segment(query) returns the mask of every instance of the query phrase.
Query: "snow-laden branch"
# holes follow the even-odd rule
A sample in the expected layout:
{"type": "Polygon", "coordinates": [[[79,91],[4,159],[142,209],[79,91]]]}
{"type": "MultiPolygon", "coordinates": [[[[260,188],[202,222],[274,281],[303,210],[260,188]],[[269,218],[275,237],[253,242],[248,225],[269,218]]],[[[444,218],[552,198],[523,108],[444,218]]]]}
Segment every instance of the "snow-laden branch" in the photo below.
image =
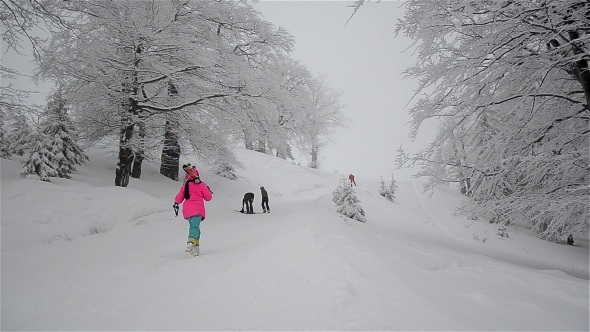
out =
{"type": "Polygon", "coordinates": [[[165,106],[156,106],[152,104],[138,102],[137,106],[141,109],[145,109],[160,112],[171,112],[181,110],[190,106],[198,105],[208,100],[227,97],[229,96],[236,95],[233,93],[221,93],[219,94],[214,94],[205,96],[192,100],[177,105],[164,107],[165,106]]]}

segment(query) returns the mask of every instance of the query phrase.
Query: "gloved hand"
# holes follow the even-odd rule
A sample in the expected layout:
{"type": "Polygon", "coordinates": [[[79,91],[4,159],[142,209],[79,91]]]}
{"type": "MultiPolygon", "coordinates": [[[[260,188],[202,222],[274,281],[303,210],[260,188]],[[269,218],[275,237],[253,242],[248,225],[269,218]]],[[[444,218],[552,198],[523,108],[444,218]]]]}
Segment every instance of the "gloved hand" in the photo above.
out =
{"type": "Polygon", "coordinates": [[[173,208],[175,212],[175,215],[177,218],[179,210],[179,206],[178,203],[174,203],[173,206],[173,208]]]}

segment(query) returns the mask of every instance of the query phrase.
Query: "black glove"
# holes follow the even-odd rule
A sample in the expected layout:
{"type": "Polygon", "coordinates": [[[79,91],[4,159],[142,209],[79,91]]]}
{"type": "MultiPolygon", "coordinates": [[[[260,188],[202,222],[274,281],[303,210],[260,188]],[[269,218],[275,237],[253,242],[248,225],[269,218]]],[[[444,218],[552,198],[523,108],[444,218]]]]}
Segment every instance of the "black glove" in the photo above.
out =
{"type": "Polygon", "coordinates": [[[178,203],[174,203],[173,208],[175,212],[175,215],[177,218],[179,210],[179,206],[178,203]]]}

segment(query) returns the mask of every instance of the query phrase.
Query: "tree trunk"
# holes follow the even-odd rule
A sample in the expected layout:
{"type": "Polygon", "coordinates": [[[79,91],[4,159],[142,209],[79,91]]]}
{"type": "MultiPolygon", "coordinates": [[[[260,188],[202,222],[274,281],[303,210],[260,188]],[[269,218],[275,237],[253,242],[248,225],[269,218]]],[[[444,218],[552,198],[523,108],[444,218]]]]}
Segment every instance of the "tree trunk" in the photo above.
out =
{"type": "Polygon", "coordinates": [[[249,150],[254,150],[253,141],[250,133],[248,129],[249,128],[247,128],[243,126],[242,129],[242,130],[244,134],[244,138],[245,148],[249,150]]]}
{"type": "MultiPolygon", "coordinates": [[[[586,109],[590,111],[590,70],[587,59],[580,59],[574,63],[574,74],[576,78],[581,85],[585,95],[586,103],[586,109]]],[[[579,41],[579,33],[576,31],[570,31],[569,36],[572,41],[579,41]]],[[[574,54],[579,55],[583,52],[577,46],[572,48],[574,54]]]]}
{"type": "Polygon", "coordinates": [[[469,191],[469,180],[466,175],[463,167],[465,163],[463,161],[465,158],[465,151],[463,147],[460,152],[456,144],[461,144],[462,148],[463,146],[462,141],[456,141],[458,140],[454,134],[454,132],[451,128],[450,132],[452,148],[453,148],[455,162],[456,166],[455,167],[457,174],[457,179],[460,185],[460,191],[463,195],[467,195],[469,191]]]}
{"type": "Polygon", "coordinates": [[[287,145],[287,158],[291,159],[289,160],[293,160],[296,158],[294,158],[292,153],[292,149],[290,145],[287,145]]]}
{"type": "MultiPolygon", "coordinates": [[[[583,58],[574,62],[572,65],[571,71],[566,69],[566,70],[573,75],[576,80],[580,83],[585,96],[586,102],[585,106],[586,110],[590,110],[590,70],[587,58],[586,60],[583,58]]],[[[573,47],[571,48],[572,54],[579,55],[583,53],[581,47],[577,45],[579,38],[579,31],[568,31],[568,36],[573,47]]],[[[557,39],[553,39],[549,41],[547,45],[549,49],[560,47],[561,43],[557,39]]],[[[565,17],[566,21],[569,17],[565,17]]]]}
{"type": "Polygon", "coordinates": [[[313,145],[312,147],[311,154],[311,160],[310,167],[316,169],[318,169],[318,155],[319,149],[317,146],[313,145]]]}
{"type": "Polygon", "coordinates": [[[126,117],[121,120],[121,126],[119,150],[119,157],[116,169],[115,185],[118,186],[125,187],[128,185],[133,161],[134,157],[133,152],[130,145],[130,141],[133,135],[134,125],[130,117],[126,117]]]}
{"type": "Polygon", "coordinates": [[[172,117],[175,115],[170,115],[166,121],[164,137],[164,145],[162,149],[160,173],[161,174],[173,180],[177,181],[178,177],[180,149],[177,132],[178,126],[176,120],[172,117]]]}
{"type": "Polygon", "coordinates": [[[582,86],[585,95],[586,101],[586,109],[590,112],[590,67],[589,69],[588,61],[584,59],[576,62],[575,66],[575,70],[579,79],[578,79],[582,86]]]}
{"type": "Polygon", "coordinates": [[[312,168],[317,169],[319,168],[318,159],[319,148],[317,135],[312,136],[311,156],[311,161],[309,167],[312,168]]]}
{"type": "Polygon", "coordinates": [[[145,123],[143,119],[140,119],[137,124],[138,124],[138,135],[139,146],[136,151],[131,174],[131,177],[139,179],[141,175],[142,167],[142,163],[144,159],[145,149],[145,123]]]}
{"type": "MultiPolygon", "coordinates": [[[[173,113],[166,116],[164,140],[161,157],[161,161],[160,174],[161,174],[175,181],[178,181],[179,162],[180,154],[181,153],[178,135],[178,131],[179,123],[178,125],[177,115],[173,113]]],[[[175,84],[171,80],[168,83],[168,95],[170,100],[173,101],[179,93],[175,84]]]]}
{"type": "Polygon", "coordinates": [[[119,151],[119,159],[117,164],[115,182],[116,186],[126,187],[129,183],[129,179],[133,165],[134,155],[131,145],[131,140],[134,133],[134,125],[139,111],[138,102],[136,98],[139,90],[139,85],[137,76],[138,66],[141,60],[139,55],[142,51],[141,46],[137,46],[134,51],[133,57],[134,61],[134,71],[131,77],[133,81],[124,81],[122,91],[128,97],[122,104],[122,108],[126,113],[121,120],[121,127],[119,151]]]}

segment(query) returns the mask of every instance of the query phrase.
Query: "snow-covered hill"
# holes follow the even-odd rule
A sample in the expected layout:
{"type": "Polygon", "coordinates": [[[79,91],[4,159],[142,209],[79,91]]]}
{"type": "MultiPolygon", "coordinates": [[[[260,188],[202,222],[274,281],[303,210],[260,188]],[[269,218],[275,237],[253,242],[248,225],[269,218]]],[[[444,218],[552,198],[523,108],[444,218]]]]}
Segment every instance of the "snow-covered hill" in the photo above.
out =
{"type": "Polygon", "coordinates": [[[51,184],[19,177],[20,163],[2,159],[1,330],[585,330],[589,330],[588,247],[569,247],[535,239],[519,228],[510,230],[510,238],[497,238],[494,225],[466,220],[453,214],[460,198],[452,189],[442,188],[423,194],[420,182],[398,182],[397,200],[393,203],[378,195],[378,175],[373,179],[358,177],[356,191],[368,218],[366,225],[338,216],[330,195],[344,175],[300,167],[280,159],[247,150],[236,151],[245,168],[239,170],[237,182],[219,177],[202,164],[198,169],[215,194],[207,206],[207,219],[202,223],[201,256],[194,258],[184,252],[188,230],[187,221],[173,215],[172,202],[181,184],[159,176],[157,165],[145,165],[141,180],[132,179],[128,189],[113,186],[115,160],[95,151],[90,153],[91,161],[81,167],[71,180],[55,179],[51,184]],[[244,215],[237,213],[244,192],[255,192],[255,210],[260,211],[260,185],[269,190],[271,214],[244,215]]]}

